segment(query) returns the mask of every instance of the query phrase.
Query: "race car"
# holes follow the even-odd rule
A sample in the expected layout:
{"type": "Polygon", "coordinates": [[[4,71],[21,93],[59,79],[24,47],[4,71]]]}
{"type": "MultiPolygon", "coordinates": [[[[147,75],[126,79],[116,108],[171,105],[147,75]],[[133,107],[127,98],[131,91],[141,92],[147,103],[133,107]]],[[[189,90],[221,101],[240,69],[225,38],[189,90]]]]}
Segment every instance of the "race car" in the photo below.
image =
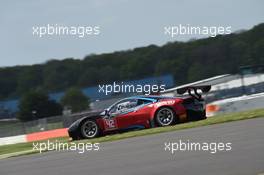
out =
{"type": "Polygon", "coordinates": [[[208,86],[191,86],[177,89],[178,94],[182,95],[186,92],[188,92],[188,96],[176,97],[154,96],[136,96],[123,99],[115,103],[103,111],[96,114],[83,117],[73,123],[68,129],[69,136],[74,140],[81,139],[88,139],[113,133],[131,130],[149,128],[167,126],[176,124],[182,122],[197,120],[206,119],[205,102],[201,94],[202,93],[210,92],[211,86],[207,85],[208,86]]]}

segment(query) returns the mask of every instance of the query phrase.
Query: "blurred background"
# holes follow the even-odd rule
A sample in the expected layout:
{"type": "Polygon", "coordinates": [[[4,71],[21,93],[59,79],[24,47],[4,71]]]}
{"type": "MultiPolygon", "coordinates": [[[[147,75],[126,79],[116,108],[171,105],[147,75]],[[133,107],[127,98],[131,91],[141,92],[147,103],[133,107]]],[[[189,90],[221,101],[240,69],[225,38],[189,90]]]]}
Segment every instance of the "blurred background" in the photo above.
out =
{"type": "Polygon", "coordinates": [[[114,102],[122,98],[140,94],[130,93],[114,93],[107,95],[98,92],[98,85],[116,82],[127,84],[139,85],[166,85],[166,91],[155,95],[177,96],[176,89],[188,85],[201,85],[208,84],[212,85],[212,89],[205,97],[208,104],[207,109],[208,116],[219,114],[264,107],[264,23],[263,2],[259,0],[241,2],[237,0],[227,3],[206,0],[200,1],[158,1],[129,1],[125,0],[109,1],[104,0],[99,2],[94,0],[86,1],[57,1],[52,3],[29,1],[23,3],[17,0],[12,1],[2,2],[0,9],[0,24],[1,49],[0,68],[0,137],[12,136],[67,127],[78,118],[102,110],[114,102]],[[86,38],[75,38],[71,36],[51,36],[39,38],[32,35],[32,26],[44,26],[48,24],[58,24],[71,26],[100,26],[100,35],[86,38]],[[214,38],[207,35],[183,35],[173,38],[164,35],[164,27],[182,24],[197,26],[231,26],[232,33],[227,35],[218,35],[214,38]]]}

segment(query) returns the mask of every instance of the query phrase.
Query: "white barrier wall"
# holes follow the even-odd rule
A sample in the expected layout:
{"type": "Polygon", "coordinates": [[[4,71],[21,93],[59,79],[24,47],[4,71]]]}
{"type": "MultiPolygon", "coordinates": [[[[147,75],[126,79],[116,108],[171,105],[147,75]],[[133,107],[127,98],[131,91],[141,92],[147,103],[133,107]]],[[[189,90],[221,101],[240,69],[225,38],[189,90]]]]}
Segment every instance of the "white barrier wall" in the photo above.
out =
{"type": "Polygon", "coordinates": [[[26,141],[26,135],[19,135],[17,136],[13,136],[0,138],[0,145],[6,145],[20,143],[25,143],[26,141]]]}
{"type": "Polygon", "coordinates": [[[264,93],[260,93],[258,94],[251,95],[247,96],[244,96],[232,98],[216,101],[208,105],[207,104],[207,108],[213,107],[214,110],[208,110],[207,113],[208,116],[212,116],[217,114],[226,113],[237,112],[249,110],[264,108],[264,93]]]}

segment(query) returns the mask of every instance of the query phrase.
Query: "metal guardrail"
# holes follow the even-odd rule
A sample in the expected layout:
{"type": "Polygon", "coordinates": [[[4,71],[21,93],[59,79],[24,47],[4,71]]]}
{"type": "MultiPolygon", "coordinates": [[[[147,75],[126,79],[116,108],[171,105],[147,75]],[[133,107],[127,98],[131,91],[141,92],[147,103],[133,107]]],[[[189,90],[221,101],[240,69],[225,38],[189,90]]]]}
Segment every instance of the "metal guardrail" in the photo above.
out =
{"type": "Polygon", "coordinates": [[[98,113],[98,111],[93,112],[89,111],[85,111],[87,112],[78,113],[70,115],[49,117],[31,121],[26,122],[16,121],[0,121],[0,138],[3,137],[13,136],[18,135],[27,134],[36,132],[45,131],[61,128],[66,128],[72,123],[76,120],[83,117],[88,115],[92,115],[96,113],[98,113]]]}

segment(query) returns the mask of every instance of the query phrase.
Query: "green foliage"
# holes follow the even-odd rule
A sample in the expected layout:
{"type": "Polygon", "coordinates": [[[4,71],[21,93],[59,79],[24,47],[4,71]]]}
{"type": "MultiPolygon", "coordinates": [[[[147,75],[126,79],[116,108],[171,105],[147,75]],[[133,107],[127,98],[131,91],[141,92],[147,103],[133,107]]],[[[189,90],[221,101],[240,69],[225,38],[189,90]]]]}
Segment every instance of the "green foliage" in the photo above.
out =
{"type": "Polygon", "coordinates": [[[62,113],[62,109],[61,105],[52,100],[49,99],[48,95],[45,94],[45,93],[38,91],[30,91],[24,95],[23,96],[20,101],[19,108],[18,118],[23,121],[27,121],[36,119],[48,117],[52,116],[61,115],[62,113]]]}
{"type": "Polygon", "coordinates": [[[53,92],[65,90],[69,87],[80,86],[78,87],[94,86],[100,84],[116,81],[122,81],[134,79],[138,79],[150,76],[160,75],[169,73],[173,75],[177,85],[183,84],[221,74],[232,73],[237,73],[240,66],[249,65],[254,65],[263,64],[264,60],[264,23],[255,26],[252,30],[226,35],[220,35],[213,38],[194,40],[187,42],[171,42],[161,47],[152,45],[131,50],[116,52],[107,54],[93,55],[88,55],[82,60],[68,58],[61,61],[55,60],[51,60],[44,64],[28,66],[20,66],[0,68],[0,99],[17,97],[25,93],[29,90],[45,89],[46,92],[53,92]]]}
{"type": "Polygon", "coordinates": [[[76,88],[71,88],[67,90],[65,94],[62,98],[61,100],[61,104],[66,107],[70,107],[73,113],[74,112],[79,112],[84,110],[89,109],[89,101],[88,97],[85,96],[80,89],[76,88]]]}

